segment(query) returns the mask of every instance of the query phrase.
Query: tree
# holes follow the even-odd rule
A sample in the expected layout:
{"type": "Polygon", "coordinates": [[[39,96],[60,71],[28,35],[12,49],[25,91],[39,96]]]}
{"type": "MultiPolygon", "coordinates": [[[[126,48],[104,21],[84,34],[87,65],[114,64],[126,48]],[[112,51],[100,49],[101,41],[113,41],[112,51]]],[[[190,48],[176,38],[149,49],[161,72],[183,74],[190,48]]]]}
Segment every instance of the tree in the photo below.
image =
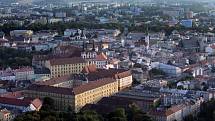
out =
{"type": "Polygon", "coordinates": [[[200,112],[198,115],[198,119],[200,119],[206,121],[210,121],[214,120],[215,105],[215,100],[214,99],[208,102],[205,102],[201,105],[200,112]]]}
{"type": "Polygon", "coordinates": [[[125,114],[125,109],[121,108],[117,108],[115,111],[111,112],[108,116],[109,121],[127,121],[126,112],[125,114]]]}
{"type": "Polygon", "coordinates": [[[85,111],[78,113],[75,119],[75,121],[101,121],[101,117],[94,111],[90,111],[88,110],[86,111],[85,111]]]}
{"type": "Polygon", "coordinates": [[[212,66],[211,71],[213,73],[215,73],[215,66],[212,66]]]}
{"type": "Polygon", "coordinates": [[[181,85],[176,88],[182,90],[185,88],[181,85]]]}
{"type": "Polygon", "coordinates": [[[35,51],[36,50],[35,46],[32,46],[32,51],[35,51]]]}
{"type": "Polygon", "coordinates": [[[173,65],[173,64],[170,59],[167,63],[169,65],[173,65]]]}
{"type": "Polygon", "coordinates": [[[152,121],[152,119],[144,113],[142,111],[139,107],[138,109],[138,106],[134,104],[133,104],[129,106],[129,109],[127,113],[127,117],[128,121],[152,121]]]}
{"type": "Polygon", "coordinates": [[[184,120],[185,121],[195,121],[194,118],[194,116],[193,115],[189,115],[185,117],[184,120]]]}
{"type": "Polygon", "coordinates": [[[55,108],[54,102],[55,103],[53,99],[49,97],[45,97],[43,100],[43,105],[41,109],[41,110],[48,111],[53,111],[55,108]]]}
{"type": "Polygon", "coordinates": [[[15,118],[14,121],[40,121],[40,114],[39,116],[38,112],[27,112],[26,114],[20,115],[15,118]]]}
{"type": "Polygon", "coordinates": [[[164,71],[154,68],[150,70],[149,73],[150,77],[157,76],[165,76],[166,74],[164,71]]]}
{"type": "Polygon", "coordinates": [[[48,116],[46,117],[42,120],[40,121],[56,121],[56,117],[52,116],[48,116]]]}

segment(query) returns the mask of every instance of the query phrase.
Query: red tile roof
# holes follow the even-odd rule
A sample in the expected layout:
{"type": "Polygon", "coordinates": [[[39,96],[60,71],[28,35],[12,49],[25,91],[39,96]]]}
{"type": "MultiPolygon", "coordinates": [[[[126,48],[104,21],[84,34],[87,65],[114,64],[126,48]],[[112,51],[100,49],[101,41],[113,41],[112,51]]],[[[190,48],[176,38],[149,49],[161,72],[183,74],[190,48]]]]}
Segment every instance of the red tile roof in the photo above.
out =
{"type": "Polygon", "coordinates": [[[71,64],[86,63],[86,62],[83,58],[79,57],[74,57],[72,58],[65,58],[51,59],[50,62],[51,65],[60,65],[71,64]]]}
{"type": "Polygon", "coordinates": [[[110,78],[105,78],[103,79],[102,79],[95,81],[90,82],[74,88],[70,88],[56,87],[44,85],[35,85],[35,84],[30,86],[27,90],[31,90],[41,92],[47,92],[59,94],[70,95],[74,95],[82,93],[86,91],[94,89],[107,84],[115,82],[117,80],[110,78]]]}
{"type": "Polygon", "coordinates": [[[32,102],[32,100],[26,99],[20,99],[10,98],[4,97],[0,97],[0,104],[17,105],[15,106],[29,106],[32,102]]]}
{"type": "Polygon", "coordinates": [[[9,92],[1,94],[0,97],[13,98],[18,98],[22,97],[22,91],[18,91],[14,92],[9,92]]]}
{"type": "Polygon", "coordinates": [[[130,76],[131,74],[132,73],[128,70],[122,69],[98,69],[96,71],[92,72],[91,72],[87,74],[88,78],[89,81],[93,81],[100,78],[110,78],[119,79],[130,76]]]}
{"type": "Polygon", "coordinates": [[[87,71],[87,76],[89,81],[93,81],[101,78],[109,78],[120,79],[131,75],[131,72],[129,70],[121,69],[96,69],[96,70],[92,67],[88,67],[92,70],[94,71],[89,71],[89,68],[88,70],[85,68],[87,70],[84,70],[82,71],[86,73],[87,71]]]}
{"type": "Polygon", "coordinates": [[[159,109],[161,110],[156,109],[149,112],[149,114],[155,116],[159,116],[166,117],[171,115],[181,110],[186,106],[182,104],[180,105],[176,105],[168,109],[159,109]]]}
{"type": "Polygon", "coordinates": [[[60,83],[71,80],[73,76],[71,75],[66,75],[64,76],[51,78],[51,79],[45,81],[41,81],[35,82],[35,84],[42,85],[52,85],[60,83]]]}
{"type": "Polygon", "coordinates": [[[209,46],[213,49],[215,49],[215,45],[213,45],[209,46]]]}
{"type": "Polygon", "coordinates": [[[209,62],[206,60],[202,60],[204,61],[198,61],[200,62],[187,66],[183,67],[182,69],[185,71],[189,69],[194,69],[192,68],[203,66],[208,64],[209,62]]]}
{"type": "Polygon", "coordinates": [[[74,94],[79,94],[84,92],[90,90],[103,86],[111,83],[116,82],[116,80],[111,78],[105,78],[95,81],[90,82],[74,88],[73,89],[74,94]]]}
{"type": "Polygon", "coordinates": [[[34,84],[30,86],[29,86],[26,91],[30,90],[40,92],[46,92],[59,94],[68,95],[74,95],[74,94],[71,88],[56,87],[45,85],[38,85],[34,84]]]}
{"type": "Polygon", "coordinates": [[[34,99],[31,103],[33,104],[36,109],[40,109],[42,106],[42,101],[39,99],[34,99]]]}
{"type": "Polygon", "coordinates": [[[14,72],[25,72],[34,71],[32,67],[24,67],[16,69],[15,68],[14,72]]]}
{"type": "Polygon", "coordinates": [[[85,66],[82,71],[82,73],[87,73],[94,72],[98,69],[96,69],[96,65],[94,64],[90,64],[92,65],[85,66]]]}
{"type": "Polygon", "coordinates": [[[107,56],[103,53],[101,53],[96,56],[96,60],[104,61],[107,60],[107,56]]]}

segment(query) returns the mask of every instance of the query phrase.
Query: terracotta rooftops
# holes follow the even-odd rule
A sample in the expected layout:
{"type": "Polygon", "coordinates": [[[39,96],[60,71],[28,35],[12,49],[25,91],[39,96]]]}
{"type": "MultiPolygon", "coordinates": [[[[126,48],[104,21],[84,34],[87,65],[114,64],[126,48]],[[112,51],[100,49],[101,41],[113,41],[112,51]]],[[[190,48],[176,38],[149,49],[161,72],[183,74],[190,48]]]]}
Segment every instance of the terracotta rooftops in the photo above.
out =
{"type": "Polygon", "coordinates": [[[51,59],[50,62],[51,65],[61,65],[70,64],[85,63],[86,62],[83,58],[79,57],[74,57],[72,58],[65,58],[51,59]]]}
{"type": "Polygon", "coordinates": [[[103,53],[101,53],[96,56],[96,60],[102,60],[100,61],[104,60],[107,60],[108,59],[106,55],[103,53]]]}
{"type": "Polygon", "coordinates": [[[89,81],[93,81],[101,78],[111,78],[120,79],[131,75],[131,72],[129,70],[121,69],[96,69],[96,66],[94,65],[88,65],[90,66],[85,66],[85,67],[82,72],[87,74],[87,76],[89,81]]]}
{"type": "Polygon", "coordinates": [[[40,104],[41,106],[42,104],[42,102],[38,99],[36,99],[32,101],[32,100],[28,99],[18,99],[12,98],[0,97],[0,104],[17,105],[15,106],[30,106],[28,105],[32,104],[36,107],[37,106],[40,104]],[[32,102],[33,102],[35,103],[33,104],[32,102]]]}
{"type": "Polygon", "coordinates": [[[56,87],[45,85],[40,85],[32,84],[34,85],[29,86],[27,90],[30,90],[40,92],[47,92],[59,94],[69,95],[73,95],[74,94],[71,88],[56,87]]]}
{"type": "Polygon", "coordinates": [[[100,87],[107,84],[115,82],[117,80],[110,78],[105,78],[103,79],[102,79],[95,81],[90,82],[74,88],[68,88],[56,87],[44,85],[37,85],[35,84],[29,87],[27,90],[31,90],[41,92],[47,92],[60,94],[69,95],[76,95],[84,92],[90,90],[100,87]]]}
{"type": "Polygon", "coordinates": [[[0,97],[13,98],[19,98],[23,96],[22,93],[22,91],[18,91],[14,92],[9,92],[1,94],[0,93],[0,97]]]}
{"type": "Polygon", "coordinates": [[[170,108],[165,110],[166,109],[157,110],[153,110],[149,112],[150,115],[161,116],[168,116],[173,114],[181,110],[186,106],[182,104],[178,105],[176,105],[170,108]]]}
{"type": "Polygon", "coordinates": [[[34,71],[32,67],[23,67],[21,68],[16,69],[13,71],[18,72],[23,72],[34,71]]]}
{"type": "Polygon", "coordinates": [[[104,85],[110,84],[111,83],[116,82],[116,80],[111,78],[106,78],[102,79],[95,81],[90,82],[77,87],[73,88],[73,90],[75,94],[79,94],[84,92],[90,90],[100,87],[104,85]]]}
{"type": "Polygon", "coordinates": [[[51,78],[51,79],[44,81],[35,82],[35,84],[42,85],[51,85],[58,84],[63,82],[68,81],[72,79],[73,79],[73,75],[66,75],[64,76],[51,78]]]}
{"type": "Polygon", "coordinates": [[[35,99],[30,103],[33,104],[36,109],[37,109],[41,108],[42,105],[42,101],[41,100],[37,98],[38,99],[35,99]]]}
{"type": "Polygon", "coordinates": [[[209,46],[213,49],[215,49],[215,45],[213,45],[209,46]]]}
{"type": "Polygon", "coordinates": [[[92,65],[85,66],[82,71],[84,73],[86,73],[95,72],[97,69],[95,64],[90,64],[92,65]]]}
{"type": "Polygon", "coordinates": [[[6,114],[10,114],[11,112],[10,111],[6,109],[2,109],[1,111],[0,109],[0,112],[4,114],[5,115],[6,114]]]}

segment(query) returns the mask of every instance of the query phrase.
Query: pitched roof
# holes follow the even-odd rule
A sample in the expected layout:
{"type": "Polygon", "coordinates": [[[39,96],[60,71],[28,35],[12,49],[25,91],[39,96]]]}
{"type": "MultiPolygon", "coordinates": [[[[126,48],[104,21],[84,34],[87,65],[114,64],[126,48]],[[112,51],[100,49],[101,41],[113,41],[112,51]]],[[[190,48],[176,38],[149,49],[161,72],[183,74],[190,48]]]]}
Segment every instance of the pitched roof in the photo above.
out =
{"type": "Polygon", "coordinates": [[[18,98],[22,97],[22,91],[17,91],[15,92],[9,92],[1,94],[0,93],[0,97],[13,98],[18,98]]]}
{"type": "Polygon", "coordinates": [[[14,72],[23,72],[34,71],[32,67],[22,67],[24,68],[19,68],[14,70],[14,72]]]}
{"type": "Polygon", "coordinates": [[[0,113],[3,113],[5,115],[6,114],[10,114],[11,112],[5,108],[5,109],[0,110],[0,113]]]}
{"type": "Polygon", "coordinates": [[[213,45],[209,46],[213,49],[215,49],[215,45],[213,45]]]}
{"type": "Polygon", "coordinates": [[[65,58],[51,59],[50,62],[51,65],[60,65],[71,64],[86,63],[86,62],[83,58],[79,57],[74,57],[72,58],[65,58]]]}
{"type": "Polygon", "coordinates": [[[83,93],[83,92],[97,88],[102,86],[105,85],[115,82],[116,82],[116,80],[111,78],[104,78],[96,81],[94,81],[81,85],[77,87],[73,88],[74,93],[77,94],[83,93]]]}
{"type": "Polygon", "coordinates": [[[90,82],[79,86],[74,88],[70,88],[56,87],[44,85],[38,85],[34,84],[30,86],[27,90],[31,90],[41,92],[47,92],[60,94],[69,95],[76,95],[84,92],[90,90],[100,87],[107,84],[115,82],[117,80],[110,78],[106,78],[102,79],[95,81],[90,82]]]}
{"type": "Polygon", "coordinates": [[[31,91],[44,92],[54,93],[59,94],[70,95],[74,95],[73,90],[72,92],[72,88],[66,88],[60,87],[56,87],[45,85],[38,85],[34,84],[30,86],[29,86],[26,91],[31,90],[31,91]]]}
{"type": "Polygon", "coordinates": [[[149,112],[150,115],[159,116],[169,116],[181,110],[186,106],[182,104],[178,105],[176,105],[171,107],[171,108],[165,110],[165,109],[158,110],[156,109],[149,112]]]}
{"type": "Polygon", "coordinates": [[[33,104],[36,109],[42,108],[41,107],[42,105],[42,101],[39,99],[34,99],[31,103],[33,104]]]}
{"type": "Polygon", "coordinates": [[[82,73],[86,73],[95,72],[96,70],[96,65],[94,64],[90,64],[92,65],[85,66],[82,71],[82,73]]]}
{"type": "Polygon", "coordinates": [[[96,69],[96,71],[93,67],[89,67],[88,70],[84,70],[82,71],[86,73],[87,71],[87,76],[89,81],[93,81],[101,78],[111,78],[120,79],[131,75],[131,72],[129,70],[121,69],[111,69],[113,68],[109,69],[96,69]],[[94,71],[89,71],[89,68],[92,70],[94,71]]]}
{"type": "Polygon", "coordinates": [[[71,80],[73,76],[71,75],[66,75],[64,76],[51,78],[51,79],[44,81],[39,81],[34,84],[43,85],[52,85],[61,83],[67,81],[71,80]]]}
{"type": "Polygon", "coordinates": [[[101,53],[96,56],[96,60],[107,60],[107,56],[103,53],[101,53]]]}
{"type": "Polygon", "coordinates": [[[91,80],[93,80],[101,78],[113,78],[117,79],[116,78],[118,79],[126,77],[131,75],[131,71],[124,69],[116,69],[112,68],[108,69],[98,69],[97,70],[96,65],[87,65],[89,66],[85,66],[82,71],[82,73],[87,73],[88,78],[91,80]]]}
{"type": "Polygon", "coordinates": [[[0,104],[16,105],[17,106],[29,106],[31,104],[31,100],[27,99],[20,99],[10,98],[4,97],[0,97],[0,104]]]}

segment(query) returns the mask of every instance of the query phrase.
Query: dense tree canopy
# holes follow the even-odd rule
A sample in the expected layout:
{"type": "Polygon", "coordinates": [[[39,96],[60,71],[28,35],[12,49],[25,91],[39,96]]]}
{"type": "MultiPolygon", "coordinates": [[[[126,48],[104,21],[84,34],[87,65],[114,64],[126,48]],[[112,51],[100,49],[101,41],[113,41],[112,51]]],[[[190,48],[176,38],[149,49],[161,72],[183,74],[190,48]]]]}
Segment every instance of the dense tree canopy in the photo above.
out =
{"type": "Polygon", "coordinates": [[[123,26],[121,24],[117,23],[112,23],[102,24],[94,23],[78,22],[59,22],[57,23],[53,23],[43,24],[35,23],[28,26],[21,26],[17,24],[5,24],[2,26],[0,26],[0,31],[2,31],[9,35],[10,31],[18,29],[27,29],[35,31],[46,30],[55,30],[59,32],[61,35],[66,30],[64,29],[69,29],[73,28],[82,29],[86,28],[87,29],[103,29],[101,28],[108,29],[118,29],[122,31],[123,31],[123,26]]]}
{"type": "Polygon", "coordinates": [[[33,56],[32,53],[22,50],[18,50],[10,48],[0,48],[0,67],[6,68],[7,67],[12,67],[27,66],[31,66],[31,61],[33,56]]]}
{"type": "Polygon", "coordinates": [[[38,54],[47,54],[51,52],[49,51],[39,51],[41,52],[32,51],[30,52],[25,50],[10,48],[0,47],[0,68],[8,68],[6,67],[17,68],[23,66],[30,66],[32,65],[32,61],[33,55],[38,54]]]}
{"type": "Polygon", "coordinates": [[[152,119],[144,113],[134,104],[129,106],[129,108],[127,111],[123,108],[117,108],[111,112],[106,114],[105,116],[100,114],[98,112],[90,110],[80,111],[79,113],[75,113],[69,110],[67,111],[60,111],[54,110],[54,100],[48,97],[45,97],[43,100],[43,106],[40,111],[36,112],[28,112],[24,114],[17,116],[14,121],[152,121],[152,119]]]}

